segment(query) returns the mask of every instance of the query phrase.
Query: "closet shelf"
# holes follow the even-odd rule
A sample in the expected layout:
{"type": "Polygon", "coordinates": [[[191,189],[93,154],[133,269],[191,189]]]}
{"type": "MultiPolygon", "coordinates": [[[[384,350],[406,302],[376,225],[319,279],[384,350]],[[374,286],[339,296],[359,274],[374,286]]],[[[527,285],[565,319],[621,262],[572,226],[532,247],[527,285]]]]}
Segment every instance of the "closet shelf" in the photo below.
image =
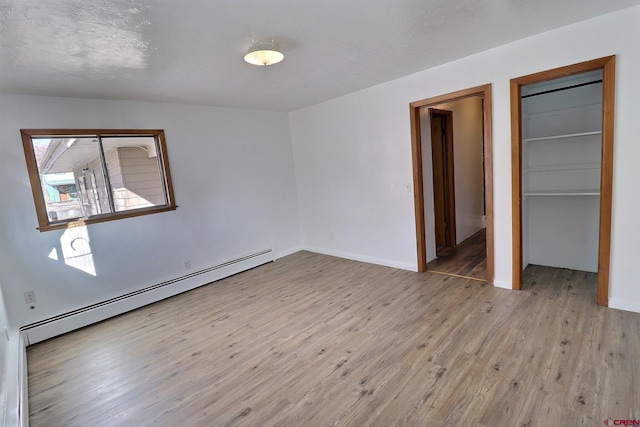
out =
{"type": "Polygon", "coordinates": [[[601,167],[600,163],[575,163],[573,164],[556,164],[534,165],[523,167],[522,171],[526,173],[555,172],[556,171],[599,171],[601,167]]]}
{"type": "Polygon", "coordinates": [[[546,190],[524,191],[523,194],[525,196],[599,196],[600,194],[599,190],[595,189],[582,189],[580,190],[546,190]]]}
{"type": "Polygon", "coordinates": [[[564,134],[544,137],[529,138],[523,139],[523,142],[527,142],[544,141],[569,138],[580,137],[594,135],[601,135],[603,131],[592,131],[590,132],[585,132],[568,134],[564,134]]]}

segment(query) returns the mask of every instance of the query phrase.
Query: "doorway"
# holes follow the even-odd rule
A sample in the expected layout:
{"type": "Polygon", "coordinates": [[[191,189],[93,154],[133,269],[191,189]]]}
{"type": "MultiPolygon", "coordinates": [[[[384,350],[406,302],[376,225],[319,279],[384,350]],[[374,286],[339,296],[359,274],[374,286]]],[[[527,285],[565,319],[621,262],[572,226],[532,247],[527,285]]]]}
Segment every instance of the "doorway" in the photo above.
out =
{"type": "Polygon", "coordinates": [[[456,247],[455,198],[454,167],[453,138],[453,115],[452,111],[429,108],[429,119],[431,130],[431,149],[433,184],[434,210],[434,232],[436,252],[436,257],[445,257],[451,254],[456,247]]]}
{"type": "MultiPolygon", "coordinates": [[[[410,104],[414,190],[414,200],[416,224],[416,238],[418,271],[422,272],[433,269],[427,263],[437,256],[427,244],[433,241],[438,233],[432,223],[425,219],[425,210],[432,216],[431,195],[432,186],[425,183],[425,170],[427,175],[427,181],[431,180],[431,162],[435,163],[439,157],[439,164],[448,164],[449,158],[424,152],[433,148],[431,144],[424,149],[424,138],[439,139],[442,143],[442,138],[431,138],[431,133],[434,129],[425,125],[421,118],[432,108],[431,117],[435,111],[437,117],[442,110],[449,111],[445,104],[476,98],[481,103],[480,122],[483,145],[480,148],[480,174],[477,179],[485,190],[478,190],[482,193],[484,214],[482,220],[485,227],[478,236],[482,241],[482,256],[486,262],[485,278],[488,283],[493,284],[494,277],[493,208],[491,112],[491,85],[489,84],[414,102],[410,104]],[[428,209],[424,206],[427,199],[428,209]],[[425,198],[425,187],[428,191],[425,198]]],[[[458,251],[463,244],[458,241],[463,237],[452,233],[449,237],[458,251]]],[[[444,212],[448,209],[455,212],[455,203],[452,210],[449,203],[443,203],[441,217],[446,217],[444,212]]],[[[448,183],[442,182],[443,194],[447,192],[448,183]]],[[[456,193],[455,188],[449,193],[455,201],[456,193]]],[[[444,144],[449,144],[445,131],[444,144]]],[[[455,221],[447,220],[447,225],[453,225],[455,221]]],[[[434,165],[434,176],[438,174],[434,165]]],[[[455,147],[448,153],[450,154],[455,151],[455,147]]],[[[451,167],[449,171],[453,172],[455,168],[451,167]]],[[[448,172],[442,171],[443,177],[448,172]]],[[[443,236],[446,242],[447,233],[443,236]]],[[[435,214],[435,204],[432,212],[435,214]]],[[[452,117],[456,117],[455,110],[452,117]]]]}
{"type": "MultiPolygon", "coordinates": [[[[613,165],[613,129],[615,82],[615,56],[610,56],[512,79],[511,84],[512,174],[512,204],[513,244],[512,287],[517,290],[521,289],[523,270],[526,266],[529,253],[536,249],[533,245],[523,246],[523,236],[530,234],[531,222],[527,218],[539,218],[539,215],[529,215],[529,204],[546,208],[550,203],[540,203],[541,198],[559,200],[571,199],[571,204],[581,206],[595,199],[596,223],[594,252],[598,253],[593,262],[597,274],[596,301],[598,305],[607,306],[610,256],[612,187],[613,165]],[[528,87],[538,87],[544,83],[566,82],[568,78],[581,78],[595,73],[602,77],[595,83],[601,84],[598,108],[595,117],[587,117],[591,108],[585,107],[566,109],[566,116],[572,120],[561,117],[557,126],[548,126],[543,130],[550,135],[527,135],[523,121],[523,91],[528,87]],[[551,140],[566,153],[578,153],[583,156],[592,151],[599,157],[596,166],[590,166],[594,159],[575,161],[557,161],[563,157],[554,153],[553,161],[547,161],[542,167],[528,160],[523,167],[523,158],[531,157],[525,151],[536,150],[536,159],[550,158],[540,153],[551,140]],[[583,127],[598,123],[597,129],[581,128],[565,130],[565,126],[576,124],[583,127]],[[530,176],[532,171],[544,170],[545,182],[530,176]],[[586,174],[590,170],[597,171],[596,185],[587,185],[592,181],[586,174]],[[572,181],[591,188],[585,189],[571,186],[572,181]],[[561,180],[550,180],[553,175],[564,174],[561,180]],[[569,151],[571,144],[579,144],[578,150],[569,151]],[[592,142],[596,142],[595,150],[590,149],[592,142]],[[565,187],[555,188],[557,184],[565,187]]],[[[534,94],[555,93],[561,90],[590,87],[594,81],[565,83],[562,88],[551,88],[545,91],[538,91],[534,94]]],[[[572,225],[586,218],[587,209],[582,209],[578,215],[562,215],[556,218],[573,218],[572,225]]],[[[547,117],[559,117],[561,109],[555,108],[552,115],[546,113],[547,117]]],[[[556,232],[555,238],[562,238],[561,243],[566,243],[564,237],[556,232]]],[[[552,224],[548,222],[544,225],[548,229],[552,224]]],[[[577,242],[580,247],[584,247],[584,242],[577,242]]],[[[531,127],[527,121],[527,132],[531,127]]]]}

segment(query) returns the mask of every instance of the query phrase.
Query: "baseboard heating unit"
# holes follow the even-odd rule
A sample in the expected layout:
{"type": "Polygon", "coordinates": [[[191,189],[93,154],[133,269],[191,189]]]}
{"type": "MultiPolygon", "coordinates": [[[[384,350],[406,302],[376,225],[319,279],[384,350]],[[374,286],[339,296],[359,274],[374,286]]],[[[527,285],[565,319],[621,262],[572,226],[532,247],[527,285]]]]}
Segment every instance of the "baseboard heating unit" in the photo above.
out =
{"type": "Polygon", "coordinates": [[[210,283],[275,260],[273,249],[267,249],[255,253],[243,256],[203,269],[132,292],[62,314],[24,326],[20,330],[27,346],[115,316],[178,294],[210,283]]]}

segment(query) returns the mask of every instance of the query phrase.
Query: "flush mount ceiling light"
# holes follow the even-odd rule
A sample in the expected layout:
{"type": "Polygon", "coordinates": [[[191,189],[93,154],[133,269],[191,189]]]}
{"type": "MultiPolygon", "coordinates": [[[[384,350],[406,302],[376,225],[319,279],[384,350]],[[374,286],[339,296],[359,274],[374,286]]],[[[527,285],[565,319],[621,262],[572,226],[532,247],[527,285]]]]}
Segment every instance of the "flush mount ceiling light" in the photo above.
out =
{"type": "Polygon", "coordinates": [[[253,43],[244,57],[244,60],[250,64],[262,66],[272,65],[282,61],[284,57],[283,53],[278,50],[277,44],[273,41],[269,42],[259,42],[253,43]]]}

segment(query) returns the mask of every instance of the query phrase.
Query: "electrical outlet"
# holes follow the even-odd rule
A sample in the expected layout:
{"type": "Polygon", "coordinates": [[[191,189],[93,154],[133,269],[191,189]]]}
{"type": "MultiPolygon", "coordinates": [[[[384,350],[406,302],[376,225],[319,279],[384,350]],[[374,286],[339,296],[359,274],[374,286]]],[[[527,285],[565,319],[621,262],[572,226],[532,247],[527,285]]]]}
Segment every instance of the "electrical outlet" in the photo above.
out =
{"type": "Polygon", "coordinates": [[[186,260],[185,262],[184,260],[184,269],[187,270],[191,268],[190,260],[186,260]]]}
{"type": "Polygon", "coordinates": [[[30,291],[24,292],[24,294],[25,302],[28,304],[32,304],[36,302],[35,292],[32,290],[30,291]]]}

